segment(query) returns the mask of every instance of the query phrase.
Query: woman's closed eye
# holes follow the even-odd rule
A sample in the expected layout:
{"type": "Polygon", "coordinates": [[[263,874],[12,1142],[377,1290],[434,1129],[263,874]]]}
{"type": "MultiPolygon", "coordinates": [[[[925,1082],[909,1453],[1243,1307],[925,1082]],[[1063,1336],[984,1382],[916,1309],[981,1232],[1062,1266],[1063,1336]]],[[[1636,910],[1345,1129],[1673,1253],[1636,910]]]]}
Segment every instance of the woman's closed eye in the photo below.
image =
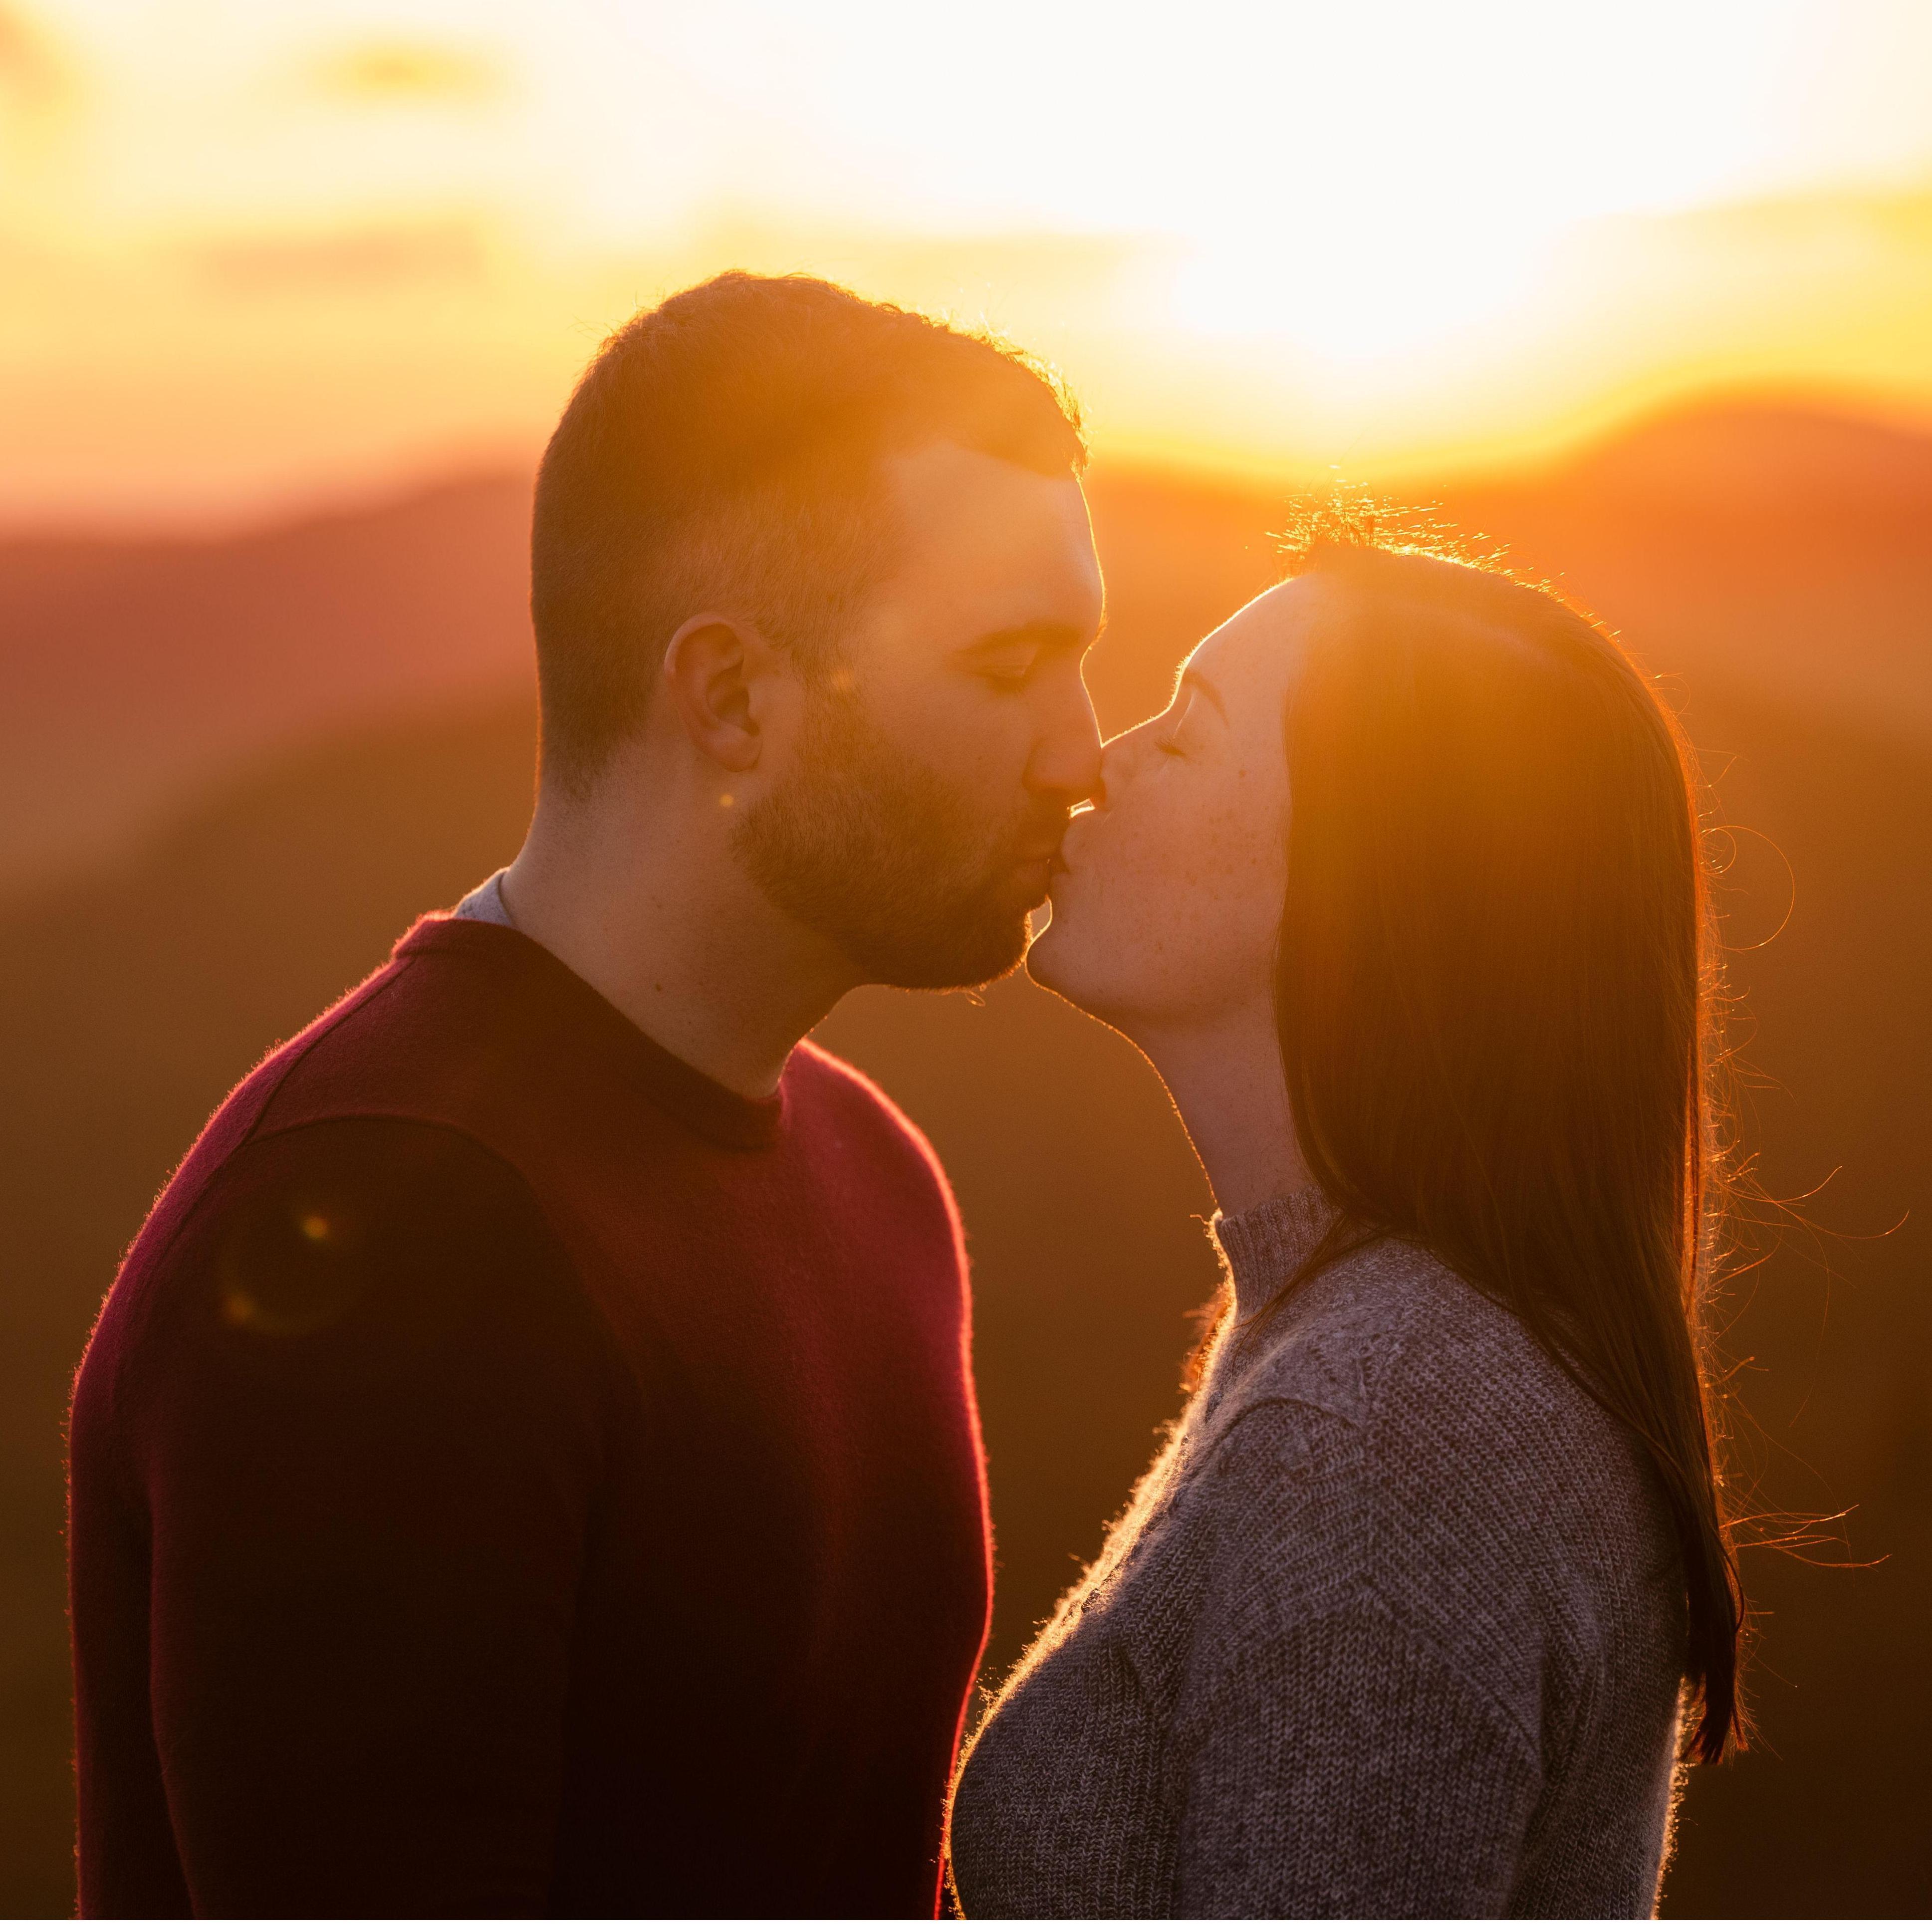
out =
{"type": "Polygon", "coordinates": [[[1195,706],[1191,696],[1156,736],[1155,742],[1157,749],[1167,756],[1185,757],[1191,748],[1187,728],[1195,706]]]}

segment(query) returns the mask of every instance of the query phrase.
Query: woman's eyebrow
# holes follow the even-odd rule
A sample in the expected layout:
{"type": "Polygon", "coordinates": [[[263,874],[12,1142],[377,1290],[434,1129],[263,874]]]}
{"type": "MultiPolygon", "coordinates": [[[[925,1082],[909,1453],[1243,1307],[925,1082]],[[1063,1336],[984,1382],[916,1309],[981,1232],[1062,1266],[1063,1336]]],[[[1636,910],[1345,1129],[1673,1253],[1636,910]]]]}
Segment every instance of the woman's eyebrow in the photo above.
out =
{"type": "Polygon", "coordinates": [[[1220,714],[1224,724],[1227,720],[1227,712],[1224,699],[1216,687],[1203,675],[1190,668],[1183,672],[1182,682],[1182,688],[1191,688],[1197,691],[1210,703],[1220,714]]]}

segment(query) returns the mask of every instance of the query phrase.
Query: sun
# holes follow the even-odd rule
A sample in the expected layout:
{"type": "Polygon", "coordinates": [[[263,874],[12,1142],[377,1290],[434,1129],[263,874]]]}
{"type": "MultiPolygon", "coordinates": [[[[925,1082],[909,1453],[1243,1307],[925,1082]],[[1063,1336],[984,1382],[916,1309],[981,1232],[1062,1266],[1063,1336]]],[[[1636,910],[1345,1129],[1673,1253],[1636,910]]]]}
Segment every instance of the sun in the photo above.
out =
{"type": "Polygon", "coordinates": [[[1186,257],[1176,274],[1170,296],[1171,319],[1181,327],[1204,336],[1274,340],[1315,363],[1364,374],[1414,358],[1519,309],[1531,295],[1544,242],[1540,236],[1499,237],[1386,225],[1375,232],[1302,238],[1278,249],[1257,250],[1209,240],[1186,257]]]}

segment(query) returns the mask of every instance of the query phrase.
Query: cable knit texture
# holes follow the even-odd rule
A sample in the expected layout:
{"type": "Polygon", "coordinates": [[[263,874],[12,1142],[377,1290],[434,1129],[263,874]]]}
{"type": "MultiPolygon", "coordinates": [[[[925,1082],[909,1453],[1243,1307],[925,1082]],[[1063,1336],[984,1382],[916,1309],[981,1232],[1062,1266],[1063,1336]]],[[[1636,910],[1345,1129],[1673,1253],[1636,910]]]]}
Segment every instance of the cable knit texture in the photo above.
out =
{"type": "MultiPolygon", "coordinates": [[[[1414,1246],[1384,1240],[1332,1266],[1304,1286],[1251,1351],[1236,1351],[1224,1324],[1200,1387],[1091,1570],[1065,1600],[996,1702],[960,1772],[951,1832],[955,1882],[969,1917],[1644,1916],[1653,1912],[1669,1837],[1685,1605],[1668,1516],[1640,1448],[1544,1355],[1515,1318],[1414,1246]]],[[[1310,1252],[1331,1211],[1312,1190],[1215,1225],[1235,1286],[1235,1318],[1251,1314],[1310,1252]]]]}

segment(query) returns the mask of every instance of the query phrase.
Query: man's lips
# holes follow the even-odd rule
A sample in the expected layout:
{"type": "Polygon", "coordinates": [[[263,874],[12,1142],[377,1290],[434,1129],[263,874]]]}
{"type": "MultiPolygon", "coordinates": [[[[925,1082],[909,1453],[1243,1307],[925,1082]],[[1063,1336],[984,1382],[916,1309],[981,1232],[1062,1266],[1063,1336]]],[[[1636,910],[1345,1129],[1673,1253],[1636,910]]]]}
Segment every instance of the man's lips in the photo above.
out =
{"type": "Polygon", "coordinates": [[[1014,862],[1017,868],[1058,866],[1066,829],[1064,820],[1035,837],[1014,848],[1014,862]]]}
{"type": "Polygon", "coordinates": [[[1013,863],[1012,875],[1026,897],[1036,904],[1047,898],[1059,867],[1058,840],[1051,846],[1036,845],[1021,850],[1013,863]]]}
{"type": "Polygon", "coordinates": [[[1029,832],[1010,849],[1011,870],[1026,880],[1028,890],[1042,899],[1047,896],[1052,882],[1065,868],[1062,850],[1073,814],[1057,815],[1047,822],[1035,822],[1029,832]]]}

